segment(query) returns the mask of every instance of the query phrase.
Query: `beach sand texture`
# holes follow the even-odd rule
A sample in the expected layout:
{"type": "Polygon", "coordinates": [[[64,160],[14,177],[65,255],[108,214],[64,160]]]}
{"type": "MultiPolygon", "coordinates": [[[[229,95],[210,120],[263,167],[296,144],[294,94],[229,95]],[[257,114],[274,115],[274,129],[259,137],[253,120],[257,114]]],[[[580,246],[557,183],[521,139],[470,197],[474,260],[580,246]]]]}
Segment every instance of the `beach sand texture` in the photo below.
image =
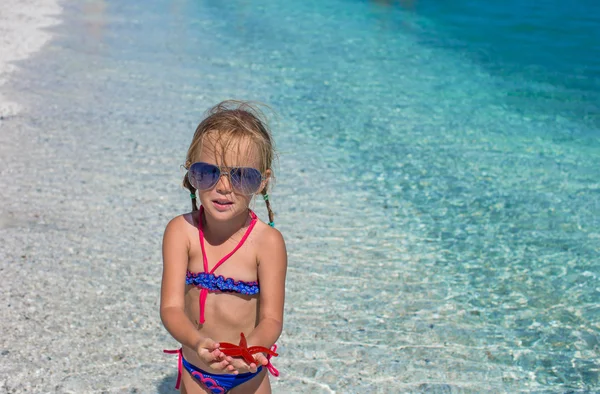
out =
{"type": "MultiPolygon", "coordinates": [[[[57,1],[49,0],[4,0],[0,9],[0,87],[4,84],[17,66],[13,62],[27,58],[30,54],[39,50],[52,36],[42,29],[58,23],[57,17],[61,9],[57,1]]],[[[0,116],[6,117],[16,114],[19,109],[18,104],[9,97],[0,96],[0,116]]]]}

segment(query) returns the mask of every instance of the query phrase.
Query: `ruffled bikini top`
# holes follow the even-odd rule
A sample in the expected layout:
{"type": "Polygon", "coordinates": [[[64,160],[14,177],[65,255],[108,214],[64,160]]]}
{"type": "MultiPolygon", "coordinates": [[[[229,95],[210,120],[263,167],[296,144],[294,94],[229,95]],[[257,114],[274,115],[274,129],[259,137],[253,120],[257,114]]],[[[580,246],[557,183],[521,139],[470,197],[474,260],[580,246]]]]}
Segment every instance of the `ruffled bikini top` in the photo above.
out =
{"type": "Polygon", "coordinates": [[[208,264],[205,251],[202,219],[203,209],[201,205],[199,215],[199,223],[198,227],[200,243],[202,252],[204,272],[193,273],[188,270],[186,274],[186,285],[191,285],[200,288],[199,304],[200,316],[200,324],[205,323],[204,312],[204,307],[209,290],[210,291],[233,292],[246,295],[253,295],[258,294],[260,290],[259,283],[255,281],[251,282],[237,281],[231,278],[226,278],[221,275],[217,276],[213,272],[238,250],[244,243],[250,234],[257,221],[257,215],[250,209],[251,221],[243,237],[234,249],[220,260],[211,270],[208,270],[208,264]]]}

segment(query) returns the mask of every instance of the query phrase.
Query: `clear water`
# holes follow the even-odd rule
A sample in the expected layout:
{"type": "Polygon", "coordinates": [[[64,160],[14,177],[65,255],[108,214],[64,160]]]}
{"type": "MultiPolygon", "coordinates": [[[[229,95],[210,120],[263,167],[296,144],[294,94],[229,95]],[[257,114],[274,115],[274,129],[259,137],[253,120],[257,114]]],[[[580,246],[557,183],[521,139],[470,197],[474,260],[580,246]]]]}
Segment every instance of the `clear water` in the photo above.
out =
{"type": "Polygon", "coordinates": [[[187,209],[185,193],[177,190],[184,153],[202,110],[224,98],[254,99],[271,104],[279,116],[272,121],[280,153],[277,185],[272,195],[278,226],[286,236],[290,257],[286,326],[281,341],[281,378],[273,384],[277,392],[600,392],[600,170],[600,43],[600,9],[594,2],[522,1],[406,1],[393,3],[346,0],[279,2],[271,0],[110,2],[102,8],[68,5],[67,22],[81,34],[64,33],[49,58],[47,84],[69,94],[66,101],[53,89],[41,90],[40,97],[54,97],[55,124],[69,120],[69,130],[89,145],[91,162],[112,160],[116,168],[144,169],[129,185],[144,190],[144,196],[161,200],[159,219],[146,213],[146,231],[158,242],[165,218],[187,209]],[[118,146],[119,154],[106,153],[107,146],[118,146]]]}

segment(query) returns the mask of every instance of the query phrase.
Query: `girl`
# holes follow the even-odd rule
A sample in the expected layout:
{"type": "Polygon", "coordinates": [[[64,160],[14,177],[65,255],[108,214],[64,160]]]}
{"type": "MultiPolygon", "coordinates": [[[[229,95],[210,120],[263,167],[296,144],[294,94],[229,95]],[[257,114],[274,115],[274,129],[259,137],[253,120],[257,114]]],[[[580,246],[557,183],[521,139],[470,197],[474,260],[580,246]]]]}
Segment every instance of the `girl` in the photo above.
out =
{"type": "Polygon", "coordinates": [[[184,186],[190,190],[192,202],[192,212],[171,219],[165,230],[163,244],[163,271],[160,312],[163,325],[175,339],[182,344],[182,348],[175,352],[179,354],[179,373],[177,385],[185,393],[271,393],[267,370],[277,374],[264,353],[253,354],[254,362],[248,363],[242,358],[226,356],[220,349],[220,342],[239,343],[242,332],[249,346],[272,347],[282,332],[287,255],[283,237],[273,226],[273,217],[267,192],[272,175],[273,144],[270,134],[260,113],[247,103],[229,101],[215,105],[197,128],[186,156],[184,186]],[[249,206],[255,195],[262,194],[269,214],[269,225],[259,220],[249,206]]]}

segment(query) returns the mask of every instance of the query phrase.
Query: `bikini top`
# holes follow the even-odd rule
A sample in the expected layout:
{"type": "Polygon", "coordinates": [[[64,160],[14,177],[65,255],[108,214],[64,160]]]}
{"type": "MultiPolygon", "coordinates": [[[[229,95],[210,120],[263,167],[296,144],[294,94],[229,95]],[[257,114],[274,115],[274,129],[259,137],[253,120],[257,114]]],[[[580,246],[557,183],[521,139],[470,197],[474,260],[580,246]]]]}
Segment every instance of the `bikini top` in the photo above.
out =
{"type": "Polygon", "coordinates": [[[234,249],[220,260],[210,271],[208,268],[208,264],[205,250],[202,217],[204,208],[200,205],[199,220],[199,236],[202,253],[204,272],[193,273],[188,270],[186,274],[186,284],[200,288],[199,304],[200,316],[200,324],[205,323],[204,312],[204,306],[209,291],[234,292],[247,295],[254,295],[259,293],[259,284],[255,281],[251,282],[237,281],[231,278],[225,278],[221,275],[217,276],[213,272],[238,250],[246,240],[250,234],[257,221],[257,215],[250,209],[251,221],[243,237],[234,249]]]}

